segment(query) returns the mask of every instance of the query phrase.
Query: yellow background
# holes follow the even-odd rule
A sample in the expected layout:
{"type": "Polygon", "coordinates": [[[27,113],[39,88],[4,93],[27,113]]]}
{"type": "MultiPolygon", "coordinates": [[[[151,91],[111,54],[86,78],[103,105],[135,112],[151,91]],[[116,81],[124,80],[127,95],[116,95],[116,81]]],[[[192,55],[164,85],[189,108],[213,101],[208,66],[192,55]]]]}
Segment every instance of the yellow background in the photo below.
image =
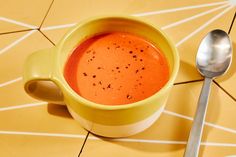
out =
{"type": "MultiPolygon", "coordinates": [[[[39,157],[43,156],[58,157],[75,157],[79,155],[83,157],[99,157],[109,156],[118,157],[122,156],[153,157],[182,157],[200,92],[203,78],[198,73],[195,67],[195,57],[200,40],[211,30],[218,28],[230,33],[234,48],[236,51],[236,20],[233,24],[236,8],[228,6],[228,1],[218,0],[184,0],[180,1],[174,0],[116,0],[112,1],[104,0],[48,0],[36,1],[24,0],[18,1],[10,0],[6,1],[0,0],[0,119],[0,157],[26,157],[30,156],[39,157]],[[116,13],[121,14],[135,15],[150,21],[165,31],[175,43],[178,49],[181,60],[179,73],[164,112],[152,127],[141,133],[132,137],[113,141],[95,136],[82,129],[76,121],[72,119],[65,107],[38,101],[28,96],[23,90],[22,73],[22,66],[26,57],[35,51],[40,49],[52,47],[58,42],[71,26],[78,22],[92,16],[116,13]]],[[[236,155],[236,83],[236,69],[235,52],[232,65],[227,74],[217,80],[213,83],[200,151],[200,157],[222,157],[230,155],[236,155]]]]}

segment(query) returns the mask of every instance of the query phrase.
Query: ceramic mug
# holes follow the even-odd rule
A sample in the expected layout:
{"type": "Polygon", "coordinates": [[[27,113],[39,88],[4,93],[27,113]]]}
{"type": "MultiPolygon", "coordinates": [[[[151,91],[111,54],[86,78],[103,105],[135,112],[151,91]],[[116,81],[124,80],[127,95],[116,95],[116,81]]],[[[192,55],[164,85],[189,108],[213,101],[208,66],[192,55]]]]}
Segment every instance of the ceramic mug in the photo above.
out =
{"type": "Polygon", "coordinates": [[[57,46],[49,49],[38,51],[29,56],[25,63],[24,72],[24,87],[26,92],[33,97],[45,101],[60,104],[66,104],[69,111],[74,119],[76,119],[84,128],[97,135],[109,137],[126,137],[141,132],[153,124],[163,111],[166,102],[170,91],[176,77],[179,66],[179,59],[177,50],[174,45],[162,31],[153,25],[133,17],[125,16],[107,16],[103,17],[98,17],[89,19],[79,23],[64,36],[57,46]],[[161,90],[160,90],[153,95],[143,100],[129,104],[123,105],[108,105],[98,104],[91,101],[87,100],[76,93],[67,83],[63,75],[64,67],[68,58],[72,53],[74,48],[86,38],[105,32],[129,32],[145,38],[150,41],[156,46],[162,50],[168,62],[170,70],[170,76],[168,81],[161,90]]]}

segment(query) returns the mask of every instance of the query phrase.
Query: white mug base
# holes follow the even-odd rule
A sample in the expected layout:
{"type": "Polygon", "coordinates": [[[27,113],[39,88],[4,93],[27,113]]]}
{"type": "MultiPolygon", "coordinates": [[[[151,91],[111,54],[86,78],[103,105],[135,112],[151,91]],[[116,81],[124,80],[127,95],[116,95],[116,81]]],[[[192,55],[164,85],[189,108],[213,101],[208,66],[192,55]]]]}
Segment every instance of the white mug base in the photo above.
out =
{"type": "Polygon", "coordinates": [[[138,122],[132,124],[124,125],[114,125],[116,126],[110,125],[104,125],[92,122],[93,121],[89,121],[80,116],[76,113],[68,106],[67,106],[69,111],[74,119],[78,121],[84,128],[93,133],[100,136],[117,138],[120,137],[125,137],[133,135],[143,131],[144,130],[151,126],[159,117],[163,111],[164,109],[164,105],[157,110],[157,111],[147,118],[138,122]]]}

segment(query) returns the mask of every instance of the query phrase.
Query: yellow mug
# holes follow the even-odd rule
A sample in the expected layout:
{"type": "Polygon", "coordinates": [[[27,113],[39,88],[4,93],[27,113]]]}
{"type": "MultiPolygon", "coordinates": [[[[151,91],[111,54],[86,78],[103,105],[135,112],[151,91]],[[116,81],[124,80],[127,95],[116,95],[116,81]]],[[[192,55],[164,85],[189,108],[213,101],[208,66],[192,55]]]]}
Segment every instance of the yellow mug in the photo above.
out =
{"type": "Polygon", "coordinates": [[[179,64],[179,59],[177,50],[174,45],[162,31],[154,26],[136,18],[127,16],[105,16],[103,17],[98,17],[86,20],[77,24],[72,30],[67,33],[57,46],[49,49],[38,51],[29,56],[25,63],[24,72],[24,87],[26,92],[33,97],[45,101],[60,104],[66,104],[69,111],[73,117],[75,119],[86,129],[95,134],[108,137],[126,137],[141,132],[153,124],[163,111],[166,102],[170,91],[178,72],[179,64]],[[109,32],[115,31],[128,32],[141,36],[150,41],[164,52],[168,62],[170,70],[170,78],[163,88],[153,95],[143,100],[129,104],[112,106],[94,103],[94,102],[87,100],[79,95],[69,86],[64,77],[63,74],[65,63],[75,47],[85,39],[96,34],[110,31],[109,32]]]}

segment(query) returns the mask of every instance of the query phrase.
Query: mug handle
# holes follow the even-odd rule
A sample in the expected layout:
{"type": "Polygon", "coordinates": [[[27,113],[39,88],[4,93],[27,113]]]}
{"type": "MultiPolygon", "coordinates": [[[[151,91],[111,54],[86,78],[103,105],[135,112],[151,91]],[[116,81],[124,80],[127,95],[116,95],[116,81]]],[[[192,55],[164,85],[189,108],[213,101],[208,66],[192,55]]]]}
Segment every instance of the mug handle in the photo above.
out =
{"type": "Polygon", "coordinates": [[[23,79],[24,77],[24,88],[27,93],[31,96],[37,99],[57,104],[64,104],[63,99],[63,95],[60,89],[52,75],[54,68],[54,61],[55,63],[54,55],[56,48],[52,48],[48,49],[42,50],[35,52],[28,57],[25,63],[24,70],[23,79]]]}

